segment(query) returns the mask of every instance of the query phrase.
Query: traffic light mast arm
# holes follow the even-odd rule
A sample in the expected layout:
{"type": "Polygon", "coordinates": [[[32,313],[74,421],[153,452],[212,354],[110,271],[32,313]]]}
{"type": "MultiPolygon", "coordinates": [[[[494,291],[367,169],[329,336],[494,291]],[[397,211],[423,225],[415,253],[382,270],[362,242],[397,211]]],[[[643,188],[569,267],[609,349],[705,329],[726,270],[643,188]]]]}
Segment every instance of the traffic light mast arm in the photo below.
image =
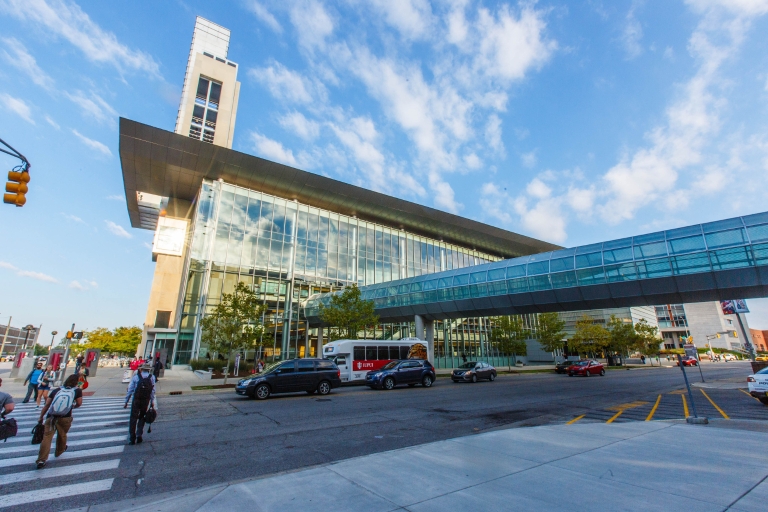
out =
{"type": "Polygon", "coordinates": [[[11,151],[9,151],[0,147],[0,152],[2,152],[15,157],[22,161],[22,171],[28,171],[31,165],[24,155],[23,155],[14,148],[5,142],[4,140],[0,139],[0,143],[11,151]]]}

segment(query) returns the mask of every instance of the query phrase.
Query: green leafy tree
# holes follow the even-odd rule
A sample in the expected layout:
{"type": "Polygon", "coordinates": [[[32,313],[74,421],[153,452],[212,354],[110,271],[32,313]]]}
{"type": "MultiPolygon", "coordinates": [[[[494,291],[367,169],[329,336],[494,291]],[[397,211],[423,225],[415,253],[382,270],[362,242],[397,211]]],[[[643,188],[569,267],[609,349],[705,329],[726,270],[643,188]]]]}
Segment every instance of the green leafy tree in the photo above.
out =
{"type": "Polygon", "coordinates": [[[619,356],[622,360],[629,351],[637,345],[637,334],[632,321],[626,322],[612,314],[607,326],[610,333],[610,341],[607,350],[608,353],[619,356]]]}
{"type": "Polygon", "coordinates": [[[131,327],[120,327],[110,330],[106,328],[100,327],[90,331],[85,331],[83,338],[86,342],[81,345],[72,345],[73,350],[79,351],[87,349],[99,349],[102,353],[109,354],[131,355],[135,354],[138,346],[141,341],[142,331],[140,327],[133,326],[131,327]]]}
{"type": "Polygon", "coordinates": [[[565,323],[557,313],[543,313],[538,315],[536,337],[539,343],[545,351],[552,353],[564,347],[565,333],[565,323]]]}
{"type": "MultiPolygon", "coordinates": [[[[649,357],[655,356],[659,354],[659,349],[661,341],[658,335],[658,327],[650,325],[645,319],[641,319],[635,326],[636,336],[636,349],[642,354],[649,357]]],[[[653,364],[652,359],[651,360],[651,364],[653,364]]]]}
{"type": "MultiPolygon", "coordinates": [[[[201,321],[202,334],[201,341],[207,344],[208,349],[215,354],[227,354],[227,368],[229,368],[230,360],[233,352],[255,348],[265,334],[261,319],[266,307],[261,301],[257,294],[248,288],[243,282],[239,282],[232,294],[224,294],[219,304],[215,306],[213,312],[205,316],[201,321]]],[[[225,385],[227,379],[225,374],[225,385]]]]}
{"type": "Polygon", "coordinates": [[[359,288],[354,284],[345,288],[341,294],[331,296],[330,302],[328,306],[320,304],[319,309],[319,317],[323,323],[329,326],[329,341],[340,339],[357,339],[359,333],[364,327],[378,324],[379,318],[375,311],[373,301],[363,300],[359,288]]]}
{"type": "Polygon", "coordinates": [[[500,351],[512,356],[512,359],[516,365],[516,356],[522,356],[527,354],[527,345],[525,341],[527,334],[524,328],[522,320],[519,316],[502,316],[491,319],[492,326],[490,334],[490,340],[496,344],[500,351]]]}
{"type": "Polygon", "coordinates": [[[49,347],[46,347],[35,343],[34,348],[34,355],[37,356],[48,355],[49,351],[49,347]]]}
{"type": "Polygon", "coordinates": [[[582,355],[597,354],[606,351],[610,343],[611,335],[609,331],[604,327],[596,323],[588,316],[584,315],[581,319],[576,322],[576,329],[574,334],[568,341],[568,345],[569,351],[582,355]]]}

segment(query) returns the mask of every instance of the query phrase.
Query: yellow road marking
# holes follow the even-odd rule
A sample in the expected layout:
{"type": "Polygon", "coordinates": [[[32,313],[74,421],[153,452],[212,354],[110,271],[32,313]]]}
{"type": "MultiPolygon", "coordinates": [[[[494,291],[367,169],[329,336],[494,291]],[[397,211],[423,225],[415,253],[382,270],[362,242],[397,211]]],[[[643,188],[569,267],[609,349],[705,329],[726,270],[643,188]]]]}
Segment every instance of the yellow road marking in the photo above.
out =
{"type": "Polygon", "coordinates": [[[606,421],[606,424],[610,424],[611,423],[621,415],[624,411],[625,410],[619,410],[616,414],[606,421]]]}
{"type": "Polygon", "coordinates": [[[700,390],[708,400],[723,417],[728,420],[730,419],[728,415],[709,397],[703,389],[700,389],[700,390]]]}
{"type": "Polygon", "coordinates": [[[658,395],[658,397],[655,403],[645,421],[650,421],[654,415],[660,403],[660,401],[662,397],[662,395],[658,395]]]}
{"type": "Polygon", "coordinates": [[[639,407],[647,404],[649,402],[641,401],[629,402],[631,403],[620,404],[616,406],[608,407],[607,410],[620,411],[624,411],[628,409],[639,407]]]}
{"type": "Polygon", "coordinates": [[[760,400],[757,398],[753,396],[749,393],[743,390],[744,389],[739,389],[739,391],[740,391],[748,396],[753,399],[759,402],[760,400]]]}
{"type": "Polygon", "coordinates": [[[566,425],[569,425],[574,423],[585,417],[585,415],[580,415],[567,422],[566,425]]]}
{"type": "Polygon", "coordinates": [[[685,395],[680,394],[683,403],[684,413],[685,418],[688,418],[689,416],[689,412],[687,403],[685,395]]]}

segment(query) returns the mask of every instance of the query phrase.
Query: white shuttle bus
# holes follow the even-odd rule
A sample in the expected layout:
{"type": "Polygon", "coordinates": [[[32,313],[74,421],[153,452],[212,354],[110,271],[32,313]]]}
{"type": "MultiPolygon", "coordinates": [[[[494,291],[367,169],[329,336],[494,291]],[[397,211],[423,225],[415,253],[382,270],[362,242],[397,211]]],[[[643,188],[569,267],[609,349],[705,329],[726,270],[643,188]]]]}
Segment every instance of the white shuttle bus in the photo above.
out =
{"type": "Polygon", "coordinates": [[[367,372],[381,368],[392,360],[399,360],[412,358],[417,359],[427,359],[427,348],[425,342],[417,338],[405,338],[401,340],[337,340],[323,345],[323,357],[334,361],[339,369],[342,382],[364,380],[367,372]]]}

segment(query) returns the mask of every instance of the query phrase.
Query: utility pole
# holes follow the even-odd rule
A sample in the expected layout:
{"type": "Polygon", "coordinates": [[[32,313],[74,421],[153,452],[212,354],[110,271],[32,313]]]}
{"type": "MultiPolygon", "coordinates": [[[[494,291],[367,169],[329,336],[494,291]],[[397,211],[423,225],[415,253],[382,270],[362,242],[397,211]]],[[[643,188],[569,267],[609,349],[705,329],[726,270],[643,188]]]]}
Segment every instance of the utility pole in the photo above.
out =
{"type": "Polygon", "coordinates": [[[66,370],[70,349],[70,345],[72,337],[75,331],[75,323],[73,323],[71,330],[67,333],[66,338],[67,339],[63,361],[63,366],[60,381],[63,383],[66,374],[66,370]]]}
{"type": "Polygon", "coordinates": [[[11,316],[7,325],[6,330],[4,334],[2,343],[0,346],[0,355],[1,357],[5,346],[9,330],[10,330],[11,326],[12,316],[11,316]]]}

